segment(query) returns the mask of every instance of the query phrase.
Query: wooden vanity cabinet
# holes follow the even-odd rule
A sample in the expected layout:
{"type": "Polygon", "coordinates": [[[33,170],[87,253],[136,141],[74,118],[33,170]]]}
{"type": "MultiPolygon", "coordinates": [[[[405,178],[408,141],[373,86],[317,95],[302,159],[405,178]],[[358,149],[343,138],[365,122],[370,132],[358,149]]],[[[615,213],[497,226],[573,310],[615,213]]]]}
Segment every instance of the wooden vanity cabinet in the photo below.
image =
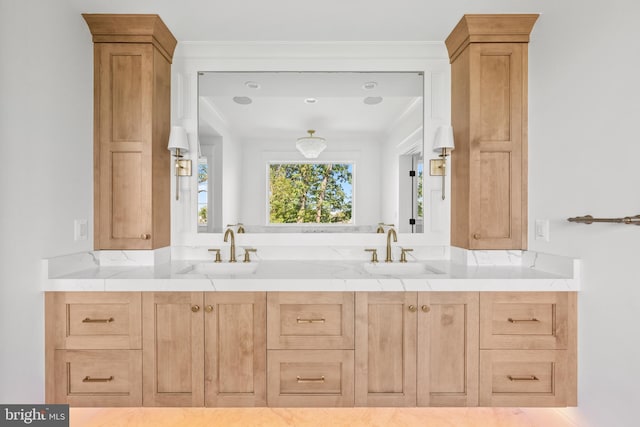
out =
{"type": "Polygon", "coordinates": [[[266,298],[265,293],[237,292],[156,292],[143,294],[143,335],[144,377],[143,404],[148,406],[264,406],[266,402],[266,298]]]}
{"type": "Polygon", "coordinates": [[[452,153],[451,226],[451,245],[469,249],[527,249],[527,192],[528,48],[529,36],[538,15],[515,15],[465,15],[445,41],[451,62],[451,86],[452,126],[454,131],[455,149],[452,153]]]}
{"type": "Polygon", "coordinates": [[[157,15],[129,15],[83,14],[93,37],[94,49],[94,249],[154,249],[170,245],[170,154],[167,148],[170,126],[170,90],[172,57],[177,41],[157,15]]]}

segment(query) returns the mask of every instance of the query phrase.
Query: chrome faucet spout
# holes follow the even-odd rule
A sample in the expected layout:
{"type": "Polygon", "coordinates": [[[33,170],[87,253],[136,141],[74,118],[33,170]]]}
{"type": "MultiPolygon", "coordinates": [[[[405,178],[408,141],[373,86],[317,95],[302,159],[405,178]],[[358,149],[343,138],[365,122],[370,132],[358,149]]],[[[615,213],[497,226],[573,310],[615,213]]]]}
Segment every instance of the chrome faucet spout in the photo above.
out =
{"type": "Polygon", "coordinates": [[[391,239],[393,236],[393,241],[397,243],[397,235],[395,229],[391,228],[388,231],[387,236],[386,255],[385,262],[392,262],[391,245],[391,239]]]}
{"type": "Polygon", "coordinates": [[[224,238],[224,242],[228,242],[228,238],[230,235],[230,257],[229,262],[234,263],[232,262],[236,262],[235,245],[235,238],[233,230],[229,228],[225,231],[224,238]]]}

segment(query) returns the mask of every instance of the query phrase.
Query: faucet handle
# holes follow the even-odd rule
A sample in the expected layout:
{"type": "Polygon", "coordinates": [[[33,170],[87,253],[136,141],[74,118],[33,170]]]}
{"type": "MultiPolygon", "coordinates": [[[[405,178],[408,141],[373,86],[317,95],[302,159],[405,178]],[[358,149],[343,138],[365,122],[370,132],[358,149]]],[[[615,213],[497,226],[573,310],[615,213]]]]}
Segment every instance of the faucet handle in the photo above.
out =
{"type": "Polygon", "coordinates": [[[372,248],[368,248],[364,250],[368,252],[372,252],[371,263],[377,263],[378,261],[377,253],[377,249],[372,248]]]}
{"type": "Polygon", "coordinates": [[[215,256],[215,260],[214,262],[218,263],[222,262],[221,261],[220,249],[219,248],[216,248],[212,249],[208,249],[209,252],[216,252],[215,256]]]}
{"type": "Polygon", "coordinates": [[[250,258],[250,254],[251,252],[256,253],[258,249],[254,248],[245,248],[245,251],[244,258],[243,262],[247,263],[251,261],[250,258]]]}
{"type": "Polygon", "coordinates": [[[407,262],[406,253],[409,252],[413,251],[413,249],[411,248],[401,248],[401,253],[400,262],[406,263],[407,262]]]}

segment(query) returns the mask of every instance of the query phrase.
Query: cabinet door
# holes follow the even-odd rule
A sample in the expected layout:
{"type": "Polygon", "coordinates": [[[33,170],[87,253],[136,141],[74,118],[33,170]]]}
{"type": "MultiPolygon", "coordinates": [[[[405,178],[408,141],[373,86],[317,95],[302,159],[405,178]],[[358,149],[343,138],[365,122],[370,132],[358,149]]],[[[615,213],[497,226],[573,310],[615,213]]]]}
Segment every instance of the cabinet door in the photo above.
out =
{"type": "Polygon", "coordinates": [[[355,386],[355,405],[360,406],[416,406],[416,360],[417,294],[413,292],[364,292],[356,294],[355,386]]]}
{"type": "Polygon", "coordinates": [[[155,293],[143,293],[143,405],[148,406],[204,406],[204,337],[203,292],[157,292],[155,293]]]}
{"type": "Polygon", "coordinates": [[[475,43],[470,46],[470,125],[469,197],[470,249],[526,249],[526,214],[527,210],[526,195],[526,144],[526,71],[527,45],[523,43],[475,43]]]}
{"type": "Polygon", "coordinates": [[[152,249],[152,149],[153,63],[153,46],[149,44],[121,43],[97,43],[95,47],[96,69],[96,103],[95,122],[96,144],[94,148],[96,201],[95,242],[96,249],[152,249]]]}
{"type": "Polygon", "coordinates": [[[479,294],[471,292],[430,292],[418,294],[418,319],[417,394],[417,405],[422,406],[478,406],[478,366],[479,294]]]}
{"type": "Polygon", "coordinates": [[[207,406],[266,406],[266,294],[262,292],[215,292],[205,294],[205,402],[207,406]]]}

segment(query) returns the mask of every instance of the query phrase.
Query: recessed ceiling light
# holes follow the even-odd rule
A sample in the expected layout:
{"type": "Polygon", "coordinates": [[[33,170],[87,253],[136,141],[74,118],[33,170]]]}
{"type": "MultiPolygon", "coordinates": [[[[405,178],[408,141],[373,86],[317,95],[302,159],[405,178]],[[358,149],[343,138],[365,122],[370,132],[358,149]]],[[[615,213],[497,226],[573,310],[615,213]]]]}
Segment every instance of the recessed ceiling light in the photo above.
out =
{"type": "Polygon", "coordinates": [[[373,81],[371,81],[363,84],[363,89],[367,90],[371,90],[377,87],[377,82],[373,81]]]}
{"type": "Polygon", "coordinates": [[[363,102],[368,105],[375,105],[381,103],[383,100],[383,98],[378,96],[379,97],[368,97],[364,98],[363,102]]]}
{"type": "Polygon", "coordinates": [[[258,89],[261,87],[259,83],[252,81],[248,81],[244,83],[247,88],[254,89],[258,89]]]}
{"type": "Polygon", "coordinates": [[[252,99],[248,97],[244,96],[237,96],[233,98],[233,101],[237,103],[237,104],[246,105],[247,105],[252,103],[252,99]]]}
{"type": "Polygon", "coordinates": [[[315,98],[307,98],[303,101],[308,104],[313,104],[317,103],[317,99],[315,98]]]}

